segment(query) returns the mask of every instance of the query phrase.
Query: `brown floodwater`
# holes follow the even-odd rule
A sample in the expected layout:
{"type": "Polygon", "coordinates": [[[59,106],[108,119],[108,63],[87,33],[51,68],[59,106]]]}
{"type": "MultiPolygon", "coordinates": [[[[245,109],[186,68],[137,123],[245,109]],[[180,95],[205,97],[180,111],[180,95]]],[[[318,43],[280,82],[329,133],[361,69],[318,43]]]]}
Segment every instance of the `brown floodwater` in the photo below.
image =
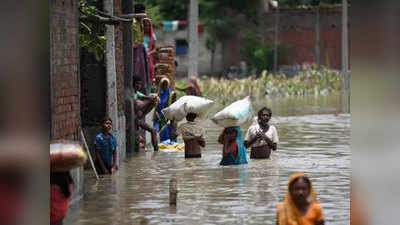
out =
{"type": "MultiPolygon", "coordinates": [[[[219,163],[221,156],[222,146],[216,142],[221,129],[208,120],[202,123],[207,133],[207,146],[202,152],[202,159],[185,159],[183,152],[155,152],[151,151],[136,153],[127,158],[115,175],[103,177],[97,182],[90,171],[86,171],[85,194],[81,201],[72,205],[65,223],[73,225],[90,225],[103,224],[111,225],[140,224],[144,222],[151,224],[276,224],[276,204],[283,200],[287,187],[288,179],[293,172],[305,172],[310,176],[319,201],[323,207],[327,225],[349,225],[351,160],[350,141],[350,114],[336,114],[340,106],[339,96],[328,96],[276,99],[260,99],[255,102],[255,110],[266,104],[273,109],[273,119],[269,122],[277,127],[280,140],[277,151],[272,154],[271,159],[261,160],[250,159],[247,165],[221,167],[219,163]],[[169,182],[170,178],[177,178],[179,191],[176,206],[169,206],[169,182]]],[[[241,126],[244,134],[249,124],[241,126]]]]}

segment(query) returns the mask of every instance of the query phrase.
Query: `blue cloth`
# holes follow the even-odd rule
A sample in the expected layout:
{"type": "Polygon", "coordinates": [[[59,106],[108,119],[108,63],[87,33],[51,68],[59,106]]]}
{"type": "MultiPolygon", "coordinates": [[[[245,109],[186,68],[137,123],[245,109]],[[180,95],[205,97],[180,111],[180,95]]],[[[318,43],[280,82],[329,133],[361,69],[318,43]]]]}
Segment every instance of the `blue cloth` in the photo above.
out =
{"type": "Polygon", "coordinates": [[[221,159],[220,165],[226,166],[227,165],[235,165],[235,157],[231,154],[227,155],[229,156],[223,156],[222,161],[221,159]]]}
{"type": "Polygon", "coordinates": [[[160,140],[161,142],[165,140],[170,139],[170,126],[166,124],[168,122],[164,116],[161,110],[165,108],[167,106],[169,99],[169,97],[172,91],[171,89],[168,89],[165,91],[161,89],[160,92],[160,102],[157,108],[157,111],[160,117],[159,120],[155,120],[153,123],[153,127],[159,132],[163,126],[166,126],[164,130],[160,134],[160,140]]]}
{"type": "Polygon", "coordinates": [[[99,151],[100,156],[105,166],[108,170],[110,170],[112,166],[113,154],[116,149],[117,145],[117,142],[115,137],[111,134],[107,137],[102,133],[101,133],[96,136],[94,143],[96,151],[99,151]]]}
{"type": "MultiPolygon", "coordinates": [[[[148,36],[144,36],[144,44],[143,42],[146,52],[149,53],[150,38],[148,36]]],[[[155,34],[153,32],[153,40],[156,41],[157,39],[155,34]]]]}
{"type": "Polygon", "coordinates": [[[173,31],[173,25],[172,21],[164,21],[162,22],[163,24],[164,31],[173,31]]]}
{"type": "Polygon", "coordinates": [[[233,126],[235,127],[230,127],[227,129],[235,129],[237,132],[237,136],[236,141],[238,145],[238,155],[236,158],[231,154],[222,158],[220,165],[233,165],[246,164],[248,163],[247,158],[247,152],[245,147],[243,143],[242,134],[240,127],[241,126],[233,126]]]}
{"type": "Polygon", "coordinates": [[[178,29],[179,21],[164,21],[162,22],[164,31],[176,31],[178,29]]]}

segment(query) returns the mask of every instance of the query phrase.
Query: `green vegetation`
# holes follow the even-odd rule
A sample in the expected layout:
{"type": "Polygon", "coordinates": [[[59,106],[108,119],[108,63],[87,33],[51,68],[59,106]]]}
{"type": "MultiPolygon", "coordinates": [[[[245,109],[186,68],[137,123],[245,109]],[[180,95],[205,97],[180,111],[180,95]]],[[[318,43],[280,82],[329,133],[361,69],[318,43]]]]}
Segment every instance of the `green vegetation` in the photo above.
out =
{"type": "Polygon", "coordinates": [[[325,95],[330,93],[340,91],[342,78],[338,72],[324,68],[319,71],[314,68],[304,68],[300,75],[289,78],[284,74],[268,75],[266,71],[262,73],[261,77],[257,79],[249,78],[238,80],[216,79],[217,78],[202,77],[199,83],[204,96],[207,96],[213,99],[216,97],[222,101],[228,101],[233,98],[238,99],[249,95],[253,97],[258,98],[266,96],[275,97],[300,96],[321,95],[325,95]]]}
{"type": "Polygon", "coordinates": [[[104,35],[104,28],[101,24],[92,22],[88,22],[87,19],[92,18],[99,15],[97,11],[97,7],[98,7],[102,4],[96,0],[79,0],[80,20],[80,31],[79,35],[80,41],[79,39],[80,48],[85,50],[94,55],[98,61],[102,60],[104,56],[106,39],[104,35]]]}
{"type": "MultiPolygon", "coordinates": [[[[248,32],[246,35],[245,44],[241,47],[240,51],[242,55],[246,58],[251,65],[255,67],[258,73],[264,70],[269,70],[270,72],[273,68],[274,50],[274,44],[268,43],[264,43],[261,39],[256,37],[254,33],[248,32]]],[[[278,62],[282,57],[282,51],[278,46],[278,62]]]]}

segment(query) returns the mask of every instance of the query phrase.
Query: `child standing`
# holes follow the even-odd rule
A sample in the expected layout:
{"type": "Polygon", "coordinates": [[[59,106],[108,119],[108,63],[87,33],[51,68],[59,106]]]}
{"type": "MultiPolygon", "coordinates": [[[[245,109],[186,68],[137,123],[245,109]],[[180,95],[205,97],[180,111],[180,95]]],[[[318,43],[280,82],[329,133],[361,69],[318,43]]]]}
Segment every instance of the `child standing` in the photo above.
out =
{"type": "Polygon", "coordinates": [[[201,147],[205,147],[205,132],[203,128],[201,127],[194,121],[197,116],[197,114],[193,113],[187,113],[186,118],[187,122],[180,125],[179,126],[176,132],[176,134],[172,134],[174,140],[177,136],[181,134],[183,138],[185,145],[185,158],[200,158],[201,156],[201,147]]]}
{"type": "Polygon", "coordinates": [[[220,165],[230,165],[247,164],[247,155],[246,150],[243,144],[241,132],[239,125],[234,127],[231,127],[225,128],[218,138],[218,142],[223,145],[223,150],[222,155],[223,157],[220,163],[220,165]]]}
{"type": "Polygon", "coordinates": [[[112,121],[109,117],[102,120],[102,132],[97,135],[94,142],[96,154],[96,163],[100,174],[110,174],[114,173],[117,169],[117,153],[116,146],[117,148],[117,143],[116,139],[113,134],[110,133],[112,129],[112,121]]]}

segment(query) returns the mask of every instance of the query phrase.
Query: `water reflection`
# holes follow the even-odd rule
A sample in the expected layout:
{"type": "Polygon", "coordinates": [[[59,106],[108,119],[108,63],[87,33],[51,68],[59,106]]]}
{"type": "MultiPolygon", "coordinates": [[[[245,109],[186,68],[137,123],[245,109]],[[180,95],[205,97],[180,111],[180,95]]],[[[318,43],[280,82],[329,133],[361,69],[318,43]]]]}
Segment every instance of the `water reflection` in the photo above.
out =
{"type": "MultiPolygon", "coordinates": [[[[277,127],[281,141],[278,151],[272,153],[270,160],[249,160],[249,164],[245,165],[220,167],[222,146],[216,140],[221,128],[217,127],[209,121],[204,122],[207,132],[207,146],[203,151],[202,158],[185,160],[183,152],[145,152],[132,155],[121,167],[116,176],[104,176],[97,182],[92,178],[86,179],[86,194],[82,201],[72,207],[65,224],[83,225],[108,224],[149,224],[275,224],[276,206],[278,202],[283,200],[286,191],[288,179],[293,172],[301,171],[309,175],[323,207],[327,223],[331,225],[349,225],[349,190],[351,169],[350,168],[350,115],[335,115],[336,105],[325,107],[320,105],[319,112],[331,114],[305,115],[286,115],[274,111],[272,123],[277,127]],[[169,207],[169,180],[173,177],[177,178],[179,191],[176,207],[169,207]]],[[[311,108],[305,104],[304,108],[311,108]]],[[[243,133],[247,130],[243,127],[243,133]]]]}

